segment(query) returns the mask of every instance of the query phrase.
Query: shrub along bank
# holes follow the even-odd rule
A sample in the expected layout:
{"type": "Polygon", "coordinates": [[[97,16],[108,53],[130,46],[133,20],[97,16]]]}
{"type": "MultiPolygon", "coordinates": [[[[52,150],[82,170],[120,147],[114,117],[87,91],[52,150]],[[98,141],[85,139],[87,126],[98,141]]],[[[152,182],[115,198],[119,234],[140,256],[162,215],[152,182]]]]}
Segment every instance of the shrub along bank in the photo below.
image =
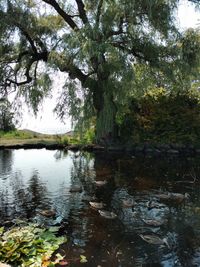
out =
{"type": "Polygon", "coordinates": [[[125,142],[137,144],[141,143],[162,144],[169,144],[200,145],[200,94],[198,90],[191,90],[183,92],[169,92],[162,88],[156,88],[149,91],[140,98],[141,99],[132,98],[126,112],[120,116],[120,136],[124,143],[125,142]]]}

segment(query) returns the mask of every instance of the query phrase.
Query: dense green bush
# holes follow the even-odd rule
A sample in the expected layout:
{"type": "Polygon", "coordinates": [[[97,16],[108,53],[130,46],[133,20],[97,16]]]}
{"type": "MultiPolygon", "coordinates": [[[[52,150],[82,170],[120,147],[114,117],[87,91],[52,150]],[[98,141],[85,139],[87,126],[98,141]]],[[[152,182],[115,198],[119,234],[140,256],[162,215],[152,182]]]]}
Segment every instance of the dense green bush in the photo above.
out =
{"type": "Polygon", "coordinates": [[[139,99],[132,99],[127,110],[121,119],[120,130],[121,138],[130,142],[138,143],[142,142],[161,143],[178,143],[182,144],[189,143],[200,143],[200,94],[198,90],[192,90],[175,93],[169,92],[162,88],[157,88],[150,90],[139,99]]]}

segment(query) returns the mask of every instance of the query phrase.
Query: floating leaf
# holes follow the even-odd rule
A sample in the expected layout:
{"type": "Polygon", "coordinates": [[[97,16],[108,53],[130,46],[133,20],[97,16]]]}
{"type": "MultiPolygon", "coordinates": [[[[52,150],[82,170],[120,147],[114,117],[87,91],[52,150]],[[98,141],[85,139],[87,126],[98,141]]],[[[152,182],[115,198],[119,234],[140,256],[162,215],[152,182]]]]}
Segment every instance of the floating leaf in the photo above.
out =
{"type": "Polygon", "coordinates": [[[63,260],[63,256],[59,253],[56,254],[56,259],[60,261],[61,260],[63,260]]]}
{"type": "Polygon", "coordinates": [[[80,255],[80,263],[86,263],[87,261],[87,260],[86,256],[82,255],[80,255]]]}
{"type": "Polygon", "coordinates": [[[60,265],[60,261],[63,260],[64,257],[59,253],[58,253],[54,256],[56,256],[56,258],[54,262],[55,264],[59,263],[60,265]]]}

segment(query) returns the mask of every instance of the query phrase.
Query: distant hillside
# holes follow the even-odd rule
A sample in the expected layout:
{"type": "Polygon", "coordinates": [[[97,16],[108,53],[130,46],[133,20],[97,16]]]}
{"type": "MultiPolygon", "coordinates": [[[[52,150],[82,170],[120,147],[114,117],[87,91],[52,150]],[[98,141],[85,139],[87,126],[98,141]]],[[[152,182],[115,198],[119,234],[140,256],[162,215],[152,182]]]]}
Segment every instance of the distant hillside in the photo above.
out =
{"type": "Polygon", "coordinates": [[[32,130],[26,129],[22,129],[18,130],[18,131],[32,135],[40,137],[56,136],[64,136],[62,135],[72,136],[74,135],[74,131],[69,131],[65,133],[61,134],[50,134],[40,133],[32,130]]]}
{"type": "Polygon", "coordinates": [[[50,134],[45,134],[34,131],[27,129],[22,129],[18,130],[19,132],[28,134],[40,137],[42,136],[46,137],[52,135],[50,134]]]}

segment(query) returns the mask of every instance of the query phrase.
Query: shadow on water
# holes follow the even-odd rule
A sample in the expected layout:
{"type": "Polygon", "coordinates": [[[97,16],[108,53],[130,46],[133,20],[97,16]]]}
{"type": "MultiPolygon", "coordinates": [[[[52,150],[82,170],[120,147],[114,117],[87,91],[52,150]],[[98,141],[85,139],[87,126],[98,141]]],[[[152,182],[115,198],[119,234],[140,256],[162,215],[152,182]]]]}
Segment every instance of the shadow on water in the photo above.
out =
{"type": "Polygon", "coordinates": [[[16,218],[32,220],[47,225],[60,225],[60,233],[68,236],[68,242],[62,246],[60,252],[65,254],[70,266],[82,266],[79,262],[79,254],[86,255],[88,261],[85,266],[118,267],[141,267],[162,266],[167,267],[178,266],[191,267],[200,265],[200,159],[194,158],[165,157],[161,158],[141,157],[132,158],[124,155],[100,153],[94,154],[75,152],[36,150],[2,150],[0,154],[0,223],[3,224],[16,218]],[[118,216],[114,219],[109,219],[101,216],[98,210],[90,206],[89,201],[104,203],[104,209],[118,216]],[[48,218],[40,213],[44,210],[54,210],[56,215],[48,218]],[[94,181],[102,181],[103,185],[100,185],[94,181]]]}

